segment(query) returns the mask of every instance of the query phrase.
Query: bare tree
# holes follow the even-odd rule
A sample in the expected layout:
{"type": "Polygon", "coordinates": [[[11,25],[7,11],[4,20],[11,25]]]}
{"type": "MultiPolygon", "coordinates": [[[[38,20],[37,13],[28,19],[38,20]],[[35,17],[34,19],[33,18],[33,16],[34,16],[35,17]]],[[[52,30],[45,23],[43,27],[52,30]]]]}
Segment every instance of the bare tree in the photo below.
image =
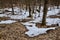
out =
{"type": "Polygon", "coordinates": [[[46,19],[48,8],[48,0],[44,0],[44,4],[43,15],[42,22],[42,26],[45,26],[46,24],[46,19]]]}
{"type": "Polygon", "coordinates": [[[13,4],[13,0],[10,1],[12,10],[12,15],[14,15],[14,11],[13,4]]]}

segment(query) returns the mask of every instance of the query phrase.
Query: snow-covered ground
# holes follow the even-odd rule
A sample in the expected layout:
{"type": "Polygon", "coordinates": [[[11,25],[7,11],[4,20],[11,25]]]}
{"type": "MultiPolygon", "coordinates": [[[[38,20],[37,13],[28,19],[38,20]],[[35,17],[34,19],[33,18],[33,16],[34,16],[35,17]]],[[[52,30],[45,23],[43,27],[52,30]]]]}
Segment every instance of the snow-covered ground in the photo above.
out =
{"type": "Polygon", "coordinates": [[[7,17],[7,15],[5,14],[0,14],[0,17],[7,17]]]}
{"type": "Polygon", "coordinates": [[[18,15],[11,15],[7,16],[10,17],[12,19],[24,19],[28,17],[26,16],[29,16],[28,12],[24,13],[26,14],[18,15]]]}
{"type": "Polygon", "coordinates": [[[26,34],[30,37],[34,37],[39,35],[42,34],[47,33],[47,31],[52,29],[55,30],[55,27],[47,28],[39,28],[32,26],[34,27],[28,27],[29,29],[27,30],[30,30],[24,33],[26,34]]]}
{"type": "Polygon", "coordinates": [[[26,27],[28,31],[24,33],[26,34],[30,37],[34,37],[39,35],[42,34],[47,33],[47,31],[52,29],[55,30],[55,28],[58,28],[56,27],[46,28],[39,28],[35,25],[37,24],[26,22],[27,23],[23,23],[21,24],[25,25],[25,27],[26,27]]]}
{"type": "Polygon", "coordinates": [[[60,10],[60,9],[55,9],[47,12],[47,16],[52,15],[56,15],[60,10]]]}
{"type": "MultiPolygon", "coordinates": [[[[33,13],[33,17],[34,19],[30,21],[23,23],[22,24],[26,26],[24,27],[26,27],[28,31],[24,33],[26,34],[30,37],[32,37],[36,36],[40,34],[47,33],[45,32],[51,29],[55,30],[54,29],[57,27],[45,28],[38,28],[36,25],[36,23],[41,23],[43,14],[43,7],[41,7],[40,17],[38,17],[39,14],[36,10],[34,15],[33,13]]],[[[10,17],[12,19],[26,19],[27,17],[28,15],[29,17],[29,12],[25,10],[23,10],[17,7],[14,7],[14,13],[19,15],[10,15],[4,14],[0,14],[0,17],[10,17]]],[[[47,25],[50,25],[58,23],[60,27],[60,19],[58,18],[46,18],[47,25]]],[[[56,15],[60,10],[60,9],[53,9],[49,11],[47,13],[47,17],[51,15],[56,15]]],[[[5,21],[1,21],[0,24],[9,24],[17,21],[7,20],[5,21]]],[[[7,10],[12,11],[11,8],[6,8],[3,10],[7,10]]],[[[49,10],[49,8],[47,9],[49,10]]]]}
{"type": "Polygon", "coordinates": [[[0,24],[8,24],[15,23],[17,21],[11,20],[4,20],[6,21],[1,21],[0,24]]]}
{"type": "Polygon", "coordinates": [[[47,25],[57,24],[57,22],[60,26],[60,19],[58,18],[46,18],[47,25]]]}
{"type": "MultiPolygon", "coordinates": [[[[28,30],[28,31],[24,33],[26,34],[30,37],[33,37],[38,35],[41,34],[48,33],[45,31],[51,30],[51,29],[55,30],[56,27],[46,28],[38,28],[35,23],[41,23],[43,14],[43,12],[40,13],[40,17],[38,17],[39,13],[37,11],[36,14],[33,16],[37,16],[36,17],[34,20],[24,23],[21,24],[25,25],[28,30]]],[[[46,18],[47,25],[50,25],[59,23],[60,26],[60,19],[58,18],[46,18]]],[[[51,15],[56,15],[60,10],[60,9],[53,9],[55,10],[48,11],[47,17],[51,15]]]]}

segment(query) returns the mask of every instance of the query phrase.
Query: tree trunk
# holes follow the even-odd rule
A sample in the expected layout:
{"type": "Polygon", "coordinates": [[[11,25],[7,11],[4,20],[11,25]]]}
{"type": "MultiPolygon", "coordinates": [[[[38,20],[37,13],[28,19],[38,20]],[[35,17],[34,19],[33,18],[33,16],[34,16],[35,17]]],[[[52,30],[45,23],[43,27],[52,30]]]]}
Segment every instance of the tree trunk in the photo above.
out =
{"type": "Polygon", "coordinates": [[[56,0],[57,8],[58,9],[59,9],[60,1],[58,0],[56,0]]]}
{"type": "Polygon", "coordinates": [[[14,11],[13,4],[12,5],[12,15],[14,15],[14,11]]]}
{"type": "Polygon", "coordinates": [[[45,26],[46,24],[46,18],[48,9],[48,5],[46,4],[48,4],[48,0],[45,0],[44,3],[43,15],[42,22],[42,26],[45,26]]]}
{"type": "Polygon", "coordinates": [[[13,4],[13,0],[11,2],[12,14],[13,15],[14,15],[14,11],[13,4]]]}
{"type": "Polygon", "coordinates": [[[31,9],[29,4],[29,17],[31,17],[31,9]]]}
{"type": "Polygon", "coordinates": [[[28,9],[28,7],[26,3],[26,12],[28,9]]]}
{"type": "Polygon", "coordinates": [[[38,17],[40,17],[40,16],[41,4],[39,6],[39,13],[38,17]]]}

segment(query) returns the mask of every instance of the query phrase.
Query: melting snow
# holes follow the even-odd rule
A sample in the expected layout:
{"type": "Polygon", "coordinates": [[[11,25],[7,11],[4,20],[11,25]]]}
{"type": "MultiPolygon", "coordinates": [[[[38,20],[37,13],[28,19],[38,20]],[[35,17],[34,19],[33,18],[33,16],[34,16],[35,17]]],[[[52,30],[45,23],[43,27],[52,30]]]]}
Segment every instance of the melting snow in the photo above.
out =
{"type": "Polygon", "coordinates": [[[55,30],[55,27],[49,28],[41,28],[33,27],[29,27],[29,29],[27,30],[30,30],[24,33],[26,34],[30,37],[39,36],[37,35],[47,33],[46,31],[51,30],[51,29],[55,30]]]}
{"type": "Polygon", "coordinates": [[[60,9],[55,9],[47,12],[47,16],[52,15],[56,15],[59,11],[60,9]]]}
{"type": "Polygon", "coordinates": [[[58,18],[48,18],[46,19],[47,25],[48,25],[60,23],[60,19],[58,18]]]}
{"type": "Polygon", "coordinates": [[[5,21],[1,21],[0,24],[10,24],[16,22],[16,21],[11,20],[7,20],[5,21]]]}
{"type": "Polygon", "coordinates": [[[10,15],[8,16],[12,19],[23,19],[27,18],[28,14],[27,13],[24,15],[10,15]]]}
{"type": "MultiPolygon", "coordinates": [[[[26,34],[30,37],[33,37],[38,35],[41,34],[48,33],[46,31],[53,29],[53,30],[57,27],[45,28],[40,28],[36,27],[36,24],[35,23],[40,22],[41,22],[43,14],[43,7],[41,7],[41,10],[40,17],[38,17],[39,13],[37,11],[36,14],[33,14],[34,18],[35,17],[37,18],[33,20],[25,23],[21,23],[24,25],[26,26],[24,27],[26,27],[28,31],[24,33],[26,34]],[[33,23],[33,22],[34,22],[34,23],[33,23]]],[[[25,10],[23,10],[17,7],[14,7],[15,14],[16,13],[20,13],[17,15],[8,15],[9,18],[10,17],[12,19],[23,19],[27,18],[28,15],[29,17],[29,12],[25,10]],[[22,10],[22,12],[19,11],[22,10]],[[19,14],[20,14],[20,15],[19,16],[19,14]],[[21,16],[21,14],[22,14],[22,15],[21,16]]],[[[59,23],[59,26],[60,24],[59,20],[60,22],[60,19],[56,18],[46,18],[47,25],[56,24],[54,23],[59,23]]],[[[47,16],[52,15],[56,15],[59,11],[59,9],[53,9],[55,10],[48,11],[48,12],[47,16]]],[[[7,20],[5,21],[1,21],[0,24],[10,24],[16,22],[16,21],[11,20],[7,20]]],[[[0,14],[0,17],[6,16],[4,17],[8,16],[5,14],[0,14]]],[[[12,9],[10,8],[6,8],[3,10],[7,10],[12,11],[12,9]]],[[[49,10],[49,9],[48,8],[48,10],[49,10]]]]}
{"type": "Polygon", "coordinates": [[[56,27],[46,28],[38,28],[35,23],[25,22],[27,23],[21,23],[26,26],[24,27],[26,27],[28,31],[24,33],[26,34],[30,37],[34,37],[40,35],[41,34],[48,33],[45,31],[51,30],[51,29],[55,30],[56,27]]]}
{"type": "Polygon", "coordinates": [[[55,30],[56,27],[51,27],[51,28],[39,28],[35,26],[35,24],[32,24],[28,22],[28,23],[22,23],[23,25],[25,25],[28,31],[24,33],[27,34],[29,37],[35,37],[35,36],[38,36],[39,34],[44,34],[44,33],[47,33],[46,31],[51,30],[52,29],[55,30]],[[29,23],[30,25],[28,25],[29,23]],[[31,26],[30,26],[31,25],[31,26]]]}
{"type": "Polygon", "coordinates": [[[39,17],[31,21],[28,22],[38,23],[41,23],[42,18],[40,17],[39,17]]]}
{"type": "Polygon", "coordinates": [[[0,17],[7,17],[7,15],[5,14],[0,14],[0,17]]]}

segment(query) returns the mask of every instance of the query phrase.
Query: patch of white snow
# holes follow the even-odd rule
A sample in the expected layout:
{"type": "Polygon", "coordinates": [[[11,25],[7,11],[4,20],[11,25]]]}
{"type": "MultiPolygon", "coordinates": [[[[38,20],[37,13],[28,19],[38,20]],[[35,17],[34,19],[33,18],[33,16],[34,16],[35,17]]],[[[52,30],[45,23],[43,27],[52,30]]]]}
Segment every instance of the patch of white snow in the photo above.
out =
{"type": "Polygon", "coordinates": [[[5,21],[1,21],[0,24],[10,24],[16,22],[16,21],[11,20],[7,20],[5,21]]]}

